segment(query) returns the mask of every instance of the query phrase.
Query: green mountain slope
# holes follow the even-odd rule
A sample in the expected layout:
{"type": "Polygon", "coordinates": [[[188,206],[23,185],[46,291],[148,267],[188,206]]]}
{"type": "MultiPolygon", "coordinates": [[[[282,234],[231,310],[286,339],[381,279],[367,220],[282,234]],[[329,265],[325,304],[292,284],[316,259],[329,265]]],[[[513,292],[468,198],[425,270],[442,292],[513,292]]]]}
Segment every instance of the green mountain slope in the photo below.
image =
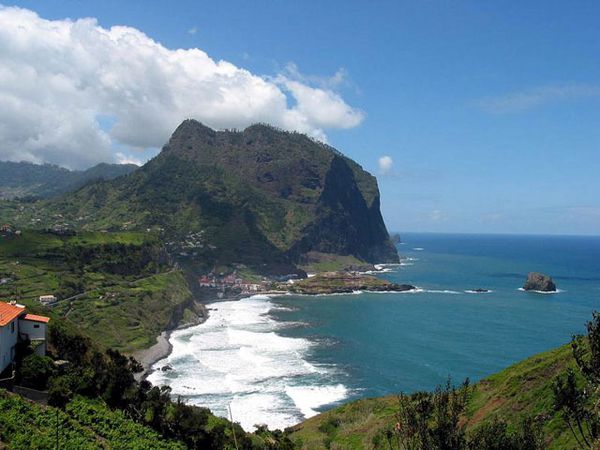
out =
{"type": "Polygon", "coordinates": [[[49,217],[79,229],[116,231],[153,229],[161,232],[171,251],[191,266],[200,264],[205,268],[242,262],[263,273],[288,273],[309,254],[352,256],[366,262],[397,262],[398,256],[390,240],[379,209],[379,194],[375,178],[355,163],[330,147],[297,133],[284,132],[265,125],[254,125],[243,131],[215,131],[193,120],[186,120],[178,128],[158,156],[128,176],[89,184],[75,192],[47,201],[25,204],[4,203],[0,209],[0,219],[20,224],[42,223],[49,217]]]}
{"type": "MultiPolygon", "coordinates": [[[[490,423],[496,418],[503,419],[510,425],[516,426],[525,416],[535,417],[541,414],[544,418],[543,433],[548,449],[567,449],[576,448],[572,435],[563,421],[553,410],[553,400],[552,383],[555,377],[574,365],[570,346],[566,345],[559,348],[533,356],[512,366],[477,383],[470,397],[466,412],[467,432],[471,433],[486,423],[490,423]]],[[[389,449],[387,441],[381,438],[387,430],[392,430],[397,421],[398,399],[394,396],[354,401],[313,417],[294,427],[291,439],[304,449],[342,448],[347,449],[389,449]]]]}
{"type": "Polygon", "coordinates": [[[84,232],[71,236],[63,236],[50,232],[24,230],[21,235],[0,236],[0,299],[7,301],[13,299],[30,307],[39,308],[38,296],[50,294],[56,295],[58,302],[46,312],[54,317],[67,319],[103,346],[130,352],[154,345],[156,337],[165,329],[173,327],[185,316],[191,318],[200,308],[194,301],[182,271],[171,266],[163,246],[156,237],[148,233],[125,232],[115,233],[84,232]]]}
{"type": "Polygon", "coordinates": [[[72,171],[55,165],[47,164],[39,165],[26,162],[17,162],[0,161],[0,199],[6,199],[29,196],[40,197],[48,197],[77,189],[91,181],[100,179],[109,180],[131,173],[139,167],[132,164],[113,164],[101,163],[88,169],[80,171],[72,171]]]}

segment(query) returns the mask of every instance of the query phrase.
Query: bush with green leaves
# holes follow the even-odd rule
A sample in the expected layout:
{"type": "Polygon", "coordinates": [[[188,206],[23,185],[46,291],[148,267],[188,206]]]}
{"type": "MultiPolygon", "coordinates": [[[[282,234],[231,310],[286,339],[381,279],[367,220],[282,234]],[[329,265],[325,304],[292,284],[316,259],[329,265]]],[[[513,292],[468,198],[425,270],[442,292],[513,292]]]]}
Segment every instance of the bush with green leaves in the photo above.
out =
{"type": "Polygon", "coordinates": [[[540,420],[527,419],[513,430],[504,422],[496,418],[492,422],[484,424],[471,433],[466,432],[465,410],[472,390],[468,379],[458,387],[452,386],[450,379],[444,386],[439,386],[432,392],[418,392],[411,395],[402,394],[398,396],[398,407],[395,426],[375,436],[373,443],[376,448],[387,448],[393,450],[540,450],[544,448],[540,420]]]}
{"type": "Polygon", "coordinates": [[[46,356],[40,356],[36,354],[31,354],[23,359],[20,369],[21,384],[26,387],[39,390],[45,390],[48,386],[48,382],[54,371],[54,367],[52,359],[46,356]]]}

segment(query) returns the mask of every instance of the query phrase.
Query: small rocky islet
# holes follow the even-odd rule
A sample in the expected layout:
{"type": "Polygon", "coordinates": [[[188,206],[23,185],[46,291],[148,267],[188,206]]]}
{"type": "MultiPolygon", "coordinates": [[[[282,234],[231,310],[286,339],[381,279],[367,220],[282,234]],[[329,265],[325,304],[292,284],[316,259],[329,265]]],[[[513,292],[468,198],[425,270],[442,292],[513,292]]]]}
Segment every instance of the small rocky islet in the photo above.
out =
{"type": "Polygon", "coordinates": [[[535,272],[530,272],[523,286],[523,290],[528,291],[551,292],[556,292],[557,290],[556,286],[551,277],[547,275],[541,273],[535,272]]]}

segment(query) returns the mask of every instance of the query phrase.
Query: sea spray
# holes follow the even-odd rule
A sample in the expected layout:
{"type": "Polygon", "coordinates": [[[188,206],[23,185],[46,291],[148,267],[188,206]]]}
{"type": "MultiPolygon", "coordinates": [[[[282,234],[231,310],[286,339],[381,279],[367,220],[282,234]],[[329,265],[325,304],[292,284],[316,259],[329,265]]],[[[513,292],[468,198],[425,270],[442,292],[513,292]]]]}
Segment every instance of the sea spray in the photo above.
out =
{"type": "Polygon", "coordinates": [[[348,396],[348,389],[340,383],[332,383],[331,374],[336,371],[335,367],[311,364],[308,359],[312,348],[320,343],[304,338],[283,337],[276,332],[284,328],[304,326],[301,322],[284,322],[274,320],[268,313],[282,309],[273,304],[270,298],[263,296],[255,296],[238,301],[218,302],[210,305],[211,311],[208,321],[198,326],[174,332],[170,340],[173,346],[172,354],[154,365],[155,370],[148,379],[154,384],[171,386],[173,395],[181,395],[193,404],[209,407],[214,413],[226,417],[230,404],[235,421],[239,421],[246,430],[252,430],[255,424],[266,424],[273,428],[285,428],[317,413],[316,409],[324,405],[342,400],[348,396]],[[168,365],[172,370],[160,370],[168,365]]]}

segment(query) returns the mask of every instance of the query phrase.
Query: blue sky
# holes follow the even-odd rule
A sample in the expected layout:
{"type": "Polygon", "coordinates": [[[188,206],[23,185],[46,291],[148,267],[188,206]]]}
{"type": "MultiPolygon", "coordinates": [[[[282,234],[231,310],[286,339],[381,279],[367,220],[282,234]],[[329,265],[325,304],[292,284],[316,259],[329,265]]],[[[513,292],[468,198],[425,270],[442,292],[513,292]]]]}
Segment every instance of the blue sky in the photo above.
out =
{"type": "MultiPolygon", "coordinates": [[[[568,2],[464,1],[365,2],[339,1],[320,2],[262,1],[216,2],[102,1],[45,1],[3,2],[29,9],[45,19],[95,17],[102,28],[121,25],[136,28],[168,49],[200,48],[215,60],[224,60],[261,77],[276,77],[283,73],[310,85],[334,92],[348,105],[365,116],[356,125],[345,110],[344,122],[325,130],[328,141],[378,177],[382,198],[382,210],[389,229],[401,231],[590,234],[600,234],[600,59],[600,3],[593,1],[568,2]],[[377,161],[386,154],[394,163],[382,173],[377,161]]],[[[142,159],[152,154],[153,149],[139,152],[142,159]]]]}

